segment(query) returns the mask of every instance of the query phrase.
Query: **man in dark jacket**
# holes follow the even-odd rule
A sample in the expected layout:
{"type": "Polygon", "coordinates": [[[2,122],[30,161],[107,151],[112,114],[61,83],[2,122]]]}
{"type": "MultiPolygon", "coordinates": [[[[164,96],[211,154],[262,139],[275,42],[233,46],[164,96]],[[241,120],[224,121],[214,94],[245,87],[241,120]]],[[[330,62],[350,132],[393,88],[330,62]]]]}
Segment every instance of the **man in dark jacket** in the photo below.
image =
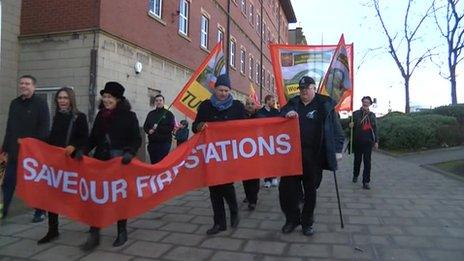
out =
{"type": "Polygon", "coordinates": [[[340,123],[334,109],[335,103],[332,99],[326,96],[320,95],[315,92],[315,81],[310,77],[304,75],[299,82],[300,95],[292,98],[282,110],[282,114],[289,118],[299,118],[302,152],[303,176],[296,176],[282,177],[279,186],[279,196],[281,207],[286,217],[286,222],[282,229],[282,233],[291,233],[300,223],[302,226],[302,231],[304,235],[309,236],[313,235],[314,210],[316,203],[316,191],[318,176],[322,174],[322,169],[332,170],[333,171],[337,169],[337,160],[341,159],[344,137],[340,123]],[[300,210],[299,203],[299,188],[303,183],[304,195],[304,205],[302,210],[300,210]]]}
{"type": "MultiPolygon", "coordinates": [[[[265,104],[256,114],[256,118],[275,117],[280,116],[280,114],[279,110],[274,107],[275,105],[275,97],[272,95],[268,95],[266,96],[265,97],[265,104]]],[[[269,188],[272,186],[276,187],[278,186],[278,182],[277,178],[273,177],[269,177],[264,179],[264,186],[265,188],[269,188]]]]}
{"type": "Polygon", "coordinates": [[[354,135],[353,145],[355,157],[354,158],[353,179],[353,183],[356,183],[360,172],[360,166],[362,161],[364,162],[363,177],[363,189],[370,189],[369,181],[370,183],[371,161],[372,147],[378,148],[377,122],[375,114],[368,109],[372,104],[372,100],[370,96],[366,96],[362,98],[362,105],[361,109],[354,112],[353,115],[353,122],[350,123],[350,127],[353,128],[353,137],[354,135]]]}
{"type": "Polygon", "coordinates": [[[145,121],[144,126],[144,130],[148,135],[149,144],[147,148],[150,156],[151,164],[159,163],[169,152],[171,147],[172,139],[172,132],[174,128],[175,123],[175,119],[173,114],[168,110],[164,108],[164,97],[160,94],[155,97],[155,109],[149,112],[145,121]]]}
{"type": "MultiPolygon", "coordinates": [[[[7,216],[9,207],[15,190],[16,182],[16,177],[17,161],[19,149],[18,139],[28,137],[36,138],[45,141],[47,140],[49,131],[50,123],[49,109],[47,103],[35,94],[36,84],[36,79],[32,76],[26,75],[19,78],[19,88],[20,96],[14,99],[10,105],[6,131],[2,147],[2,153],[8,157],[8,161],[3,185],[2,185],[4,205],[3,210],[3,219],[7,216]]],[[[45,214],[43,210],[36,209],[32,222],[40,222],[44,220],[45,214]]]]}
{"type": "MultiPolygon", "coordinates": [[[[251,211],[255,210],[257,202],[259,190],[260,183],[260,179],[248,179],[250,180],[245,180],[241,183],[243,184],[244,190],[246,197],[244,201],[248,203],[248,209],[251,211]]],[[[255,101],[249,97],[245,101],[246,118],[251,119],[256,118],[257,106],[255,101]]]]}
{"type": "MultiPolygon", "coordinates": [[[[202,102],[199,106],[195,121],[193,123],[192,129],[194,133],[200,132],[207,126],[206,122],[215,122],[242,119],[245,119],[245,110],[243,105],[240,101],[234,100],[233,96],[230,93],[230,81],[228,75],[220,75],[216,80],[214,92],[210,99],[202,102]]],[[[230,211],[231,223],[231,227],[237,227],[239,222],[238,207],[235,191],[233,183],[228,183],[209,187],[211,201],[214,214],[214,224],[212,228],[207,231],[208,235],[216,234],[227,229],[224,204],[224,200],[228,203],[230,211]]]]}

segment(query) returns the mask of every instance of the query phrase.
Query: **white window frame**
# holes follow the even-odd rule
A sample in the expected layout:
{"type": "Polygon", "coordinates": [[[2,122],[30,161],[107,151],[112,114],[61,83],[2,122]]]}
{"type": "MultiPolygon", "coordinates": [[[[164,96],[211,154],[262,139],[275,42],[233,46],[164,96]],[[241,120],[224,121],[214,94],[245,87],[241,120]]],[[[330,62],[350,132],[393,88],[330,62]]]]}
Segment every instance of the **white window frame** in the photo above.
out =
{"type": "Polygon", "coordinates": [[[162,12],[163,0],[153,0],[152,5],[150,7],[150,11],[149,9],[150,14],[154,15],[156,17],[161,19],[162,17],[162,12]],[[159,8],[158,12],[156,11],[156,7],[158,4],[159,8]]]}
{"type": "Polygon", "coordinates": [[[217,42],[220,42],[222,39],[224,42],[224,35],[225,37],[224,31],[225,31],[223,27],[219,25],[218,24],[217,40],[217,42]]]}
{"type": "Polygon", "coordinates": [[[249,17],[249,21],[252,27],[254,26],[254,7],[253,3],[250,3],[250,10],[249,17]]]}
{"type": "Polygon", "coordinates": [[[202,48],[209,49],[209,18],[206,14],[202,14],[201,17],[201,24],[200,29],[201,27],[200,34],[200,45],[202,48]]]}
{"type": "Polygon", "coordinates": [[[242,14],[246,15],[247,5],[246,0],[241,0],[240,6],[242,14]]]}
{"type": "Polygon", "coordinates": [[[252,55],[250,55],[249,58],[249,78],[252,82],[253,81],[254,71],[254,59],[252,55]]]}
{"type": "Polygon", "coordinates": [[[257,61],[255,64],[256,64],[255,79],[255,83],[258,84],[260,83],[260,65],[257,61]]]}
{"type": "Polygon", "coordinates": [[[230,50],[229,55],[229,63],[232,68],[236,68],[236,57],[237,43],[235,38],[231,37],[229,45],[230,50]]]}
{"type": "Polygon", "coordinates": [[[180,0],[179,13],[179,33],[185,36],[188,36],[189,32],[189,16],[190,2],[187,0],[180,0]]]}
{"type": "Polygon", "coordinates": [[[242,45],[240,56],[240,72],[244,75],[245,75],[246,67],[246,50],[242,45]]]}

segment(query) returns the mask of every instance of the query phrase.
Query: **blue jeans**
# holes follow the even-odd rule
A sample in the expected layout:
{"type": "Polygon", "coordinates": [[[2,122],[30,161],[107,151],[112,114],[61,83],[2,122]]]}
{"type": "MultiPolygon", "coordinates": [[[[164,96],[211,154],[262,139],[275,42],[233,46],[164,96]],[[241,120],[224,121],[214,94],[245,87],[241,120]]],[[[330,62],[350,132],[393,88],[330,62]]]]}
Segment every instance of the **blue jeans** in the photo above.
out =
{"type": "MultiPolygon", "coordinates": [[[[15,191],[17,178],[17,172],[16,174],[17,166],[17,161],[14,161],[10,160],[7,164],[5,172],[4,183],[2,184],[3,196],[3,200],[4,204],[3,209],[3,219],[7,216],[10,205],[15,191]]],[[[40,216],[45,214],[45,211],[40,209],[35,209],[34,217],[35,216],[40,216]]]]}
{"type": "Polygon", "coordinates": [[[164,142],[162,143],[149,143],[147,149],[150,156],[151,165],[159,162],[169,153],[171,146],[171,142],[164,142]]]}

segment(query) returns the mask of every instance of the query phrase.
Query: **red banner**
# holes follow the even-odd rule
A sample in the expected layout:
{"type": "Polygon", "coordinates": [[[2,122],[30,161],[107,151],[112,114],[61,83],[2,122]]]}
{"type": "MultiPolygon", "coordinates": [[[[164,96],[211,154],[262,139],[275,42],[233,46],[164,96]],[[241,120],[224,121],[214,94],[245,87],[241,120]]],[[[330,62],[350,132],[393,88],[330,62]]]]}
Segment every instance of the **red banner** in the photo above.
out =
{"type": "MultiPolygon", "coordinates": [[[[340,55],[340,43],[337,45],[296,45],[270,44],[271,57],[276,81],[276,88],[279,105],[281,107],[285,105],[289,99],[299,94],[298,87],[298,82],[304,76],[311,76],[315,81],[317,86],[321,86],[322,83],[327,76],[333,60],[340,55]]],[[[351,86],[350,93],[352,96],[353,90],[353,56],[354,48],[353,44],[343,44],[349,64],[349,71],[348,75],[344,75],[344,80],[350,79],[351,86]]],[[[351,96],[345,95],[342,100],[336,99],[338,105],[337,107],[340,111],[351,110],[351,96]]],[[[332,94],[329,91],[328,95],[332,94]]]]}
{"type": "Polygon", "coordinates": [[[61,214],[93,226],[100,227],[109,226],[118,220],[132,218],[152,209],[164,202],[189,191],[208,186],[250,179],[277,176],[295,175],[302,173],[300,140],[298,120],[289,120],[281,118],[266,118],[262,119],[208,123],[208,127],[173,151],[158,164],[150,165],[135,159],[128,165],[122,165],[120,157],[107,161],[100,161],[86,156],[81,162],[65,156],[64,149],[52,146],[35,139],[29,138],[21,140],[17,174],[18,194],[29,206],[61,214]]]}
{"type": "Polygon", "coordinates": [[[196,70],[175,99],[172,105],[191,119],[195,119],[195,118],[199,104],[203,101],[210,98],[213,92],[217,76],[226,73],[226,62],[224,57],[222,41],[217,43],[210,53],[196,70]]]}

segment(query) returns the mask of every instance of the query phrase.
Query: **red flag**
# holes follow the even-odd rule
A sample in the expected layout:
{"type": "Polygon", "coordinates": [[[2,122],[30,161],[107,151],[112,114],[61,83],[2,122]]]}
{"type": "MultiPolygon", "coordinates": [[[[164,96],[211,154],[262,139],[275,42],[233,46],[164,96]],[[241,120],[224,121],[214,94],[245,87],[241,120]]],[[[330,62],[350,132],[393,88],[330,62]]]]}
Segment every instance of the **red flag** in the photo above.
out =
{"type": "Polygon", "coordinates": [[[320,83],[318,92],[324,95],[330,96],[337,103],[336,107],[336,111],[352,111],[352,102],[353,90],[351,68],[349,58],[347,54],[347,49],[345,44],[344,35],[342,34],[331,62],[323,81],[320,83]]]}
{"type": "Polygon", "coordinates": [[[175,107],[191,119],[195,118],[199,104],[203,101],[210,98],[213,92],[215,81],[216,83],[216,77],[222,74],[225,74],[225,62],[222,42],[218,42],[211,52],[197,69],[174,100],[173,105],[175,107]]]}
{"type": "Polygon", "coordinates": [[[255,90],[252,83],[250,83],[250,87],[249,98],[253,100],[256,106],[256,107],[260,107],[261,106],[260,102],[258,98],[255,90]]]}

